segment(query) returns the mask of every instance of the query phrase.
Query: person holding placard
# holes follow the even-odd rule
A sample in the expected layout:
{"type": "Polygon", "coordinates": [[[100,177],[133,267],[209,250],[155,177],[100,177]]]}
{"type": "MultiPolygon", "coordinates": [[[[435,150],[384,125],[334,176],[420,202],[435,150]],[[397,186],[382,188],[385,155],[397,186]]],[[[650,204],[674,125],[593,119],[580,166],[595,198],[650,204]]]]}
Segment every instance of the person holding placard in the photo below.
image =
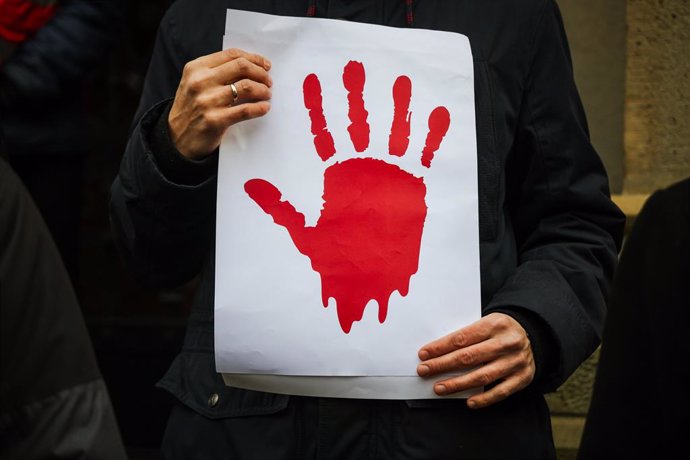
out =
{"type": "MultiPolygon", "coordinates": [[[[243,2],[212,2],[199,6],[184,0],[176,2],[162,20],[142,98],[120,171],[112,187],[111,220],[125,259],[139,280],[155,287],[175,286],[201,275],[184,349],[159,384],[179,399],[170,418],[163,446],[164,458],[555,458],[549,412],[542,394],[556,389],[599,344],[609,282],[614,271],[625,217],[610,199],[606,173],[589,140],[585,118],[574,83],[568,48],[558,7],[553,0],[436,3],[389,0],[375,6],[363,1],[243,2]],[[251,391],[227,386],[214,367],[213,319],[215,258],[214,241],[218,148],[228,128],[270,115],[275,86],[271,76],[274,56],[263,56],[248,48],[219,51],[225,8],[296,17],[312,16],[399,27],[452,31],[468,36],[473,56],[477,150],[482,319],[470,325],[458,324],[454,333],[419,346],[417,371],[441,398],[403,401],[320,398],[251,391]],[[485,388],[465,400],[444,397],[479,387],[485,388]],[[464,370],[458,377],[441,375],[464,370]]],[[[288,230],[298,249],[309,256],[295,211],[265,182],[249,182],[246,191],[262,211],[288,230]]],[[[328,157],[331,150],[319,112],[314,80],[304,79],[305,99],[318,156],[328,157]]],[[[426,157],[429,162],[446,132],[443,111],[429,117],[426,157]]],[[[352,138],[357,152],[363,111],[354,110],[352,138]]],[[[352,107],[358,105],[357,79],[344,78],[352,107]]],[[[342,330],[349,334],[351,323],[345,320],[342,330]]]]}

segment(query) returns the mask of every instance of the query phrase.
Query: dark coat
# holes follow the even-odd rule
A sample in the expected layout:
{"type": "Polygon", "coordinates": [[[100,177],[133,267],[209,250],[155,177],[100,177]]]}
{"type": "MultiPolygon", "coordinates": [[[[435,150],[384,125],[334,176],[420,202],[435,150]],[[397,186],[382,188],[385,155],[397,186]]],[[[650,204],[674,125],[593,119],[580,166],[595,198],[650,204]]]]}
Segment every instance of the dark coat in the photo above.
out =
{"type": "Polygon", "coordinates": [[[52,458],[104,460],[124,460],[126,456],[107,389],[102,378],[80,307],[64,266],[46,226],[28,192],[5,160],[0,159],[0,458],[29,460],[52,458]]]}
{"type": "MultiPolygon", "coordinates": [[[[513,425],[526,444],[547,445],[551,435],[541,393],[556,389],[599,344],[609,282],[615,267],[625,218],[610,199],[606,173],[589,140],[585,118],[573,79],[569,52],[558,8],[553,0],[504,0],[478,1],[463,0],[450,2],[415,2],[413,27],[461,32],[469,37],[474,57],[479,177],[479,213],[483,313],[502,311],[516,317],[531,336],[538,374],[521,411],[525,423],[513,425]]],[[[226,7],[284,15],[305,16],[310,1],[216,0],[203,5],[184,0],[176,2],[162,20],[139,108],[118,177],[112,187],[111,212],[113,228],[127,262],[140,281],[156,287],[176,286],[202,274],[184,348],[160,384],[195,412],[216,420],[279,411],[288,406],[288,397],[226,388],[215,372],[213,354],[214,234],[217,154],[202,162],[185,161],[173,148],[167,132],[167,114],[186,61],[220,50],[226,7]],[[211,393],[221,394],[220,403],[211,408],[206,404],[211,393]]],[[[405,1],[389,0],[374,8],[364,1],[317,1],[317,16],[405,27],[405,1]]],[[[514,455],[518,444],[486,446],[485,455],[514,455]]],[[[505,420],[515,408],[501,403],[490,413],[505,420]]],[[[473,424],[473,414],[458,410],[462,423],[473,424]]]]}
{"type": "Polygon", "coordinates": [[[686,449],[687,434],[690,427],[690,369],[687,365],[690,348],[688,329],[690,320],[690,177],[651,195],[635,221],[621,254],[620,264],[614,280],[590,409],[588,415],[579,454],[582,460],[621,458],[630,459],[675,458],[686,449]]]}
{"type": "Polygon", "coordinates": [[[0,137],[4,137],[7,151],[10,155],[41,154],[85,154],[91,138],[91,125],[86,115],[84,98],[87,82],[117,40],[123,24],[126,0],[61,0],[53,17],[35,33],[17,47],[6,62],[0,64],[0,137]]]}

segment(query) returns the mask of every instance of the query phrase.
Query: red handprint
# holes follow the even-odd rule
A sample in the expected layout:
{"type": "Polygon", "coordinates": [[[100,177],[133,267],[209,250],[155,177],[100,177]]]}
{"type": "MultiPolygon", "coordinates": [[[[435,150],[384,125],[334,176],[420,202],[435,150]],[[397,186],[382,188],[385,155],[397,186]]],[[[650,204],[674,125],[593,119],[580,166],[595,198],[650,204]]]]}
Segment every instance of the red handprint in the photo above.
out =
{"type": "MultiPolygon", "coordinates": [[[[427,212],[425,182],[397,166],[378,159],[364,157],[337,162],[324,171],[323,209],[315,227],[305,227],[305,216],[300,213],[287,201],[281,201],[282,194],[274,185],[260,178],[245,182],[245,192],[278,224],[286,228],[298,250],[310,258],[312,267],[321,277],[323,306],[327,307],[329,298],[335,298],[339,323],[344,333],[349,333],[354,322],[361,320],[366,304],[373,299],[379,304],[378,318],[382,324],[386,319],[390,295],[396,290],[403,296],[407,296],[411,276],[417,272],[422,234],[427,212]]],[[[369,145],[369,125],[362,95],[365,81],[364,66],[359,62],[351,61],[344,67],[343,80],[348,96],[350,125],[348,131],[356,152],[363,152],[369,145]]],[[[312,73],[303,80],[304,102],[309,113],[316,152],[324,162],[333,156],[336,150],[323,113],[321,87],[318,77],[312,73]]],[[[407,76],[399,76],[393,86],[394,113],[389,142],[389,154],[403,157],[409,144],[411,83],[407,76]]],[[[428,168],[450,125],[450,115],[445,107],[436,107],[429,116],[429,130],[421,158],[422,165],[428,168]]]]}

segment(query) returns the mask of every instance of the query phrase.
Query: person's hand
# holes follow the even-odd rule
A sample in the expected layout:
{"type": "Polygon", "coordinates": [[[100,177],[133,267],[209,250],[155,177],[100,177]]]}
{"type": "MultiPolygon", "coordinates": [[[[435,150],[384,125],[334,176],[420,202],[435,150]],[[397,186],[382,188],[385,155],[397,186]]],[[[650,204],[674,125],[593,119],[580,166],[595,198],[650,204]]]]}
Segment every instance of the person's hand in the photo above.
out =
{"type": "Polygon", "coordinates": [[[529,385],[534,377],[536,369],[529,338],[520,324],[514,318],[502,313],[492,313],[472,324],[424,346],[418,351],[421,362],[416,370],[420,376],[430,376],[470,369],[468,373],[438,381],[433,387],[436,394],[445,395],[497,383],[493,387],[468,399],[467,404],[469,408],[483,408],[498,402],[529,385]]]}
{"type": "Polygon", "coordinates": [[[185,65],[182,76],[168,120],[172,140],[179,152],[188,158],[197,160],[209,155],[220,145],[221,139],[228,127],[241,121],[263,116],[269,111],[272,81],[268,73],[271,65],[266,58],[237,49],[229,49],[195,59],[185,65]],[[231,87],[232,82],[238,92],[236,100],[231,87]]]}

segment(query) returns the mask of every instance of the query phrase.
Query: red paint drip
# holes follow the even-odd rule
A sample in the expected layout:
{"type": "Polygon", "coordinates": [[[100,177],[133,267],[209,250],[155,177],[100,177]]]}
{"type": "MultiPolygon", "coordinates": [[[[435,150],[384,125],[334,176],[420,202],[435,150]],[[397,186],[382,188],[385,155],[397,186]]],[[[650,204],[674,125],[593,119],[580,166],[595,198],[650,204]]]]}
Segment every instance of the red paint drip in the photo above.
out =
{"type": "Polygon", "coordinates": [[[409,145],[411,114],[409,111],[412,91],[412,84],[410,79],[406,76],[399,76],[396,80],[393,87],[394,111],[394,116],[389,139],[389,154],[397,156],[403,156],[406,152],[409,145]]]}
{"type": "Polygon", "coordinates": [[[422,179],[386,162],[370,158],[357,158],[334,164],[327,169],[324,176],[324,205],[316,227],[305,227],[304,218],[288,201],[281,201],[281,192],[265,180],[254,179],[245,183],[245,192],[278,224],[286,228],[299,251],[310,258],[312,267],[321,277],[323,306],[327,307],[329,298],[335,299],[338,318],[343,332],[349,333],[354,322],[361,320],[365,307],[370,300],[375,300],[379,305],[378,318],[382,324],[386,320],[390,295],[396,290],[403,296],[407,295],[411,278],[418,270],[421,241],[427,210],[425,201],[426,187],[422,179]]]}
{"type": "Polygon", "coordinates": [[[304,102],[306,108],[308,109],[311,122],[311,132],[314,136],[314,143],[317,153],[324,162],[334,155],[336,151],[333,138],[327,127],[327,123],[323,111],[323,104],[320,81],[315,74],[310,74],[305,79],[303,84],[304,102]]]}
{"type": "Polygon", "coordinates": [[[368,113],[365,108],[363,97],[363,93],[365,81],[365,72],[362,62],[351,61],[344,67],[343,78],[343,83],[348,92],[349,116],[351,123],[348,129],[349,134],[356,152],[362,152],[367,149],[369,144],[370,128],[367,121],[368,113]]]}
{"type": "Polygon", "coordinates": [[[425,145],[423,149],[421,161],[422,165],[429,168],[433,159],[435,153],[439,148],[441,143],[449,128],[450,122],[450,115],[447,109],[441,106],[434,109],[430,115],[428,123],[429,128],[429,132],[426,139],[425,145]]]}

